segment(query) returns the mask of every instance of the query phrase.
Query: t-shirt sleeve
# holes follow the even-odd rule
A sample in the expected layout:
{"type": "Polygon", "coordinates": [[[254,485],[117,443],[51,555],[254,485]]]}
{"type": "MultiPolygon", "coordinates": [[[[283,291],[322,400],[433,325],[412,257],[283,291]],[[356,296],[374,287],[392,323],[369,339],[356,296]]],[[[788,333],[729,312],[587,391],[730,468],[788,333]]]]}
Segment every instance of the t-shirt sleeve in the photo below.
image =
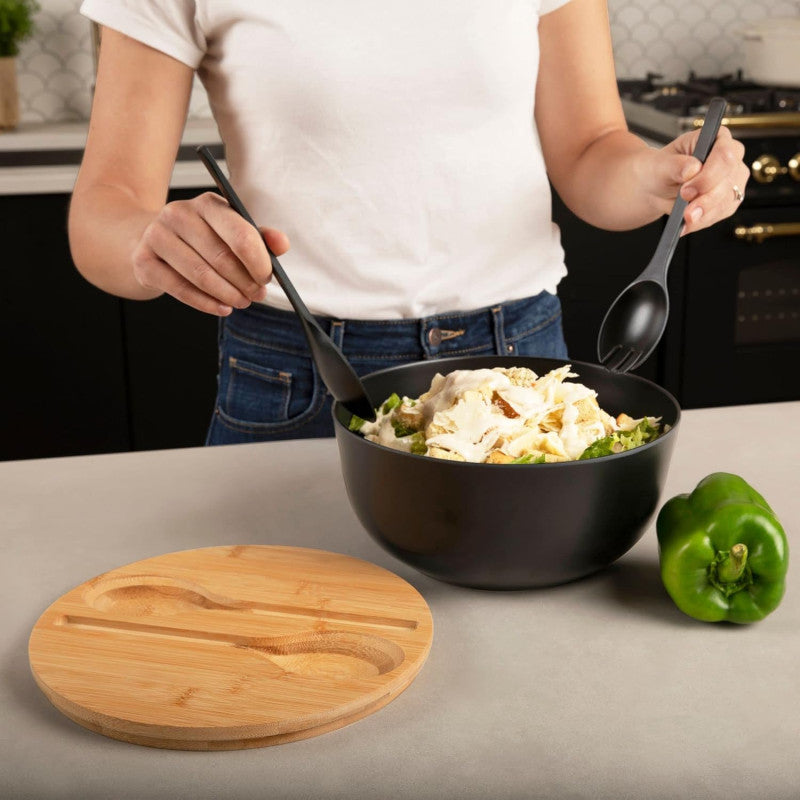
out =
{"type": "Polygon", "coordinates": [[[79,12],[98,24],[111,28],[164,53],[195,69],[199,66],[206,50],[206,40],[197,22],[195,0],[83,0],[79,12]]]}
{"type": "Polygon", "coordinates": [[[540,17],[567,4],[571,0],[540,0],[540,4],[539,15],[540,17]]]}

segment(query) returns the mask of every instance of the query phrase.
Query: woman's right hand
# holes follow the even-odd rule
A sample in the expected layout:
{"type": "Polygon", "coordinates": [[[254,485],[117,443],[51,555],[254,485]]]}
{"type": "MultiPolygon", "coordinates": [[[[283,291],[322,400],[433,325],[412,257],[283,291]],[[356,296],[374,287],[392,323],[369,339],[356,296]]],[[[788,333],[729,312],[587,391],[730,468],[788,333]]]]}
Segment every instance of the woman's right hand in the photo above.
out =
{"type": "Polygon", "coordinates": [[[193,198],[165,203],[183,135],[195,72],[191,66],[108,27],[103,27],[90,124],[82,162],[70,201],[68,225],[71,252],[75,266],[85,278],[103,291],[134,300],[148,300],[165,293],[200,311],[220,316],[264,298],[272,266],[265,244],[277,255],[287,252],[290,242],[281,231],[254,227],[235,212],[219,194],[208,192],[193,198]]]}
{"type": "Polygon", "coordinates": [[[133,252],[134,277],[144,289],[166,293],[200,311],[221,316],[229,315],[233,308],[244,308],[265,298],[272,272],[270,258],[265,243],[278,256],[289,250],[288,237],[280,231],[268,228],[256,229],[231,208],[223,198],[210,191],[191,199],[174,201],[166,204],[144,231],[133,252]]]}

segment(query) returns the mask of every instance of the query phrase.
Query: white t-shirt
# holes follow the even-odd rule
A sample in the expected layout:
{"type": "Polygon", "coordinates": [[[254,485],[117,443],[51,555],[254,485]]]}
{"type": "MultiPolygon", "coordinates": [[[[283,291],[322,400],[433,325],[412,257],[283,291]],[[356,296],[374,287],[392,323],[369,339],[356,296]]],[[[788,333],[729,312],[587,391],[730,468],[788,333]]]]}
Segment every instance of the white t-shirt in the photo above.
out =
{"type": "MultiPolygon", "coordinates": [[[[566,272],[558,229],[551,220],[551,196],[533,114],[539,54],[537,30],[539,17],[569,0],[290,0],[84,0],[81,13],[198,69],[225,147],[231,182],[257,222],[287,232],[292,248],[280,260],[312,312],[342,318],[391,319],[478,308],[547,291],[553,292],[566,272]]],[[[272,282],[267,303],[290,309],[276,282],[272,282]]]]}

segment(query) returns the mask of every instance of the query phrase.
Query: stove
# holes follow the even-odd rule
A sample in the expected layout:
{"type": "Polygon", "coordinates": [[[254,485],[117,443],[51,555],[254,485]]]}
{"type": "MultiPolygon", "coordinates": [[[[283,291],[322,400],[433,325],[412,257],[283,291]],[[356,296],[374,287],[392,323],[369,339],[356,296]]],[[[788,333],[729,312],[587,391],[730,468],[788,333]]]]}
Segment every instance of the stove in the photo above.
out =
{"type": "Polygon", "coordinates": [[[710,77],[698,76],[691,71],[685,81],[664,82],[661,75],[649,72],[644,79],[621,79],[618,83],[625,113],[631,128],[647,135],[657,135],[669,140],[684,132],[701,127],[710,99],[716,96],[724,97],[728,104],[724,123],[739,139],[771,135],[800,135],[800,89],[765,86],[746,81],[740,73],[710,77]]]}
{"type": "Polygon", "coordinates": [[[701,127],[711,97],[722,96],[728,104],[723,123],[745,147],[745,160],[751,172],[744,199],[734,216],[683,239],[670,268],[670,318],[659,363],[660,382],[676,395],[684,407],[692,407],[800,399],[800,89],[758,85],[744,79],[741,72],[711,77],[689,73],[685,80],[671,82],[651,73],[640,79],[619,80],[619,88],[629,129],[656,143],[666,143],[682,133],[701,127]]]}

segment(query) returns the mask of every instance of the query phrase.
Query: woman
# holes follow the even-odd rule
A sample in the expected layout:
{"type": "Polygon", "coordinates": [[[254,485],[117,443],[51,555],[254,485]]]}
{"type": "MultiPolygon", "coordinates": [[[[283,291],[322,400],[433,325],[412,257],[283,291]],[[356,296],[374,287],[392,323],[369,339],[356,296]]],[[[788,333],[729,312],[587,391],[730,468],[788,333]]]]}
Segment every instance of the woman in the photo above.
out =
{"type": "Polygon", "coordinates": [[[548,178],[572,212],[597,227],[623,231],[649,223],[669,211],[679,191],[688,202],[684,233],[699,230],[734,212],[748,177],[741,145],[723,128],[704,166],[691,156],[698,133],[685,134],[661,149],[650,148],[627,130],[616,86],[605,0],[408,0],[384,3],[361,0],[254,2],[243,0],[85,0],[81,11],[104,26],[89,136],[70,211],[69,232],[75,265],[88,280],[110,293],[143,300],[167,293],[195,309],[221,317],[219,394],[208,440],[211,444],[331,434],[330,401],[310,361],[301,329],[271,274],[264,240],[281,260],[308,305],[361,374],[409,360],[489,352],[566,358],[556,286],[566,272],[557,229],[552,223],[548,178]],[[223,140],[231,181],[260,226],[261,236],[213,193],[170,204],[165,199],[196,70],[204,84],[223,140]]]}

